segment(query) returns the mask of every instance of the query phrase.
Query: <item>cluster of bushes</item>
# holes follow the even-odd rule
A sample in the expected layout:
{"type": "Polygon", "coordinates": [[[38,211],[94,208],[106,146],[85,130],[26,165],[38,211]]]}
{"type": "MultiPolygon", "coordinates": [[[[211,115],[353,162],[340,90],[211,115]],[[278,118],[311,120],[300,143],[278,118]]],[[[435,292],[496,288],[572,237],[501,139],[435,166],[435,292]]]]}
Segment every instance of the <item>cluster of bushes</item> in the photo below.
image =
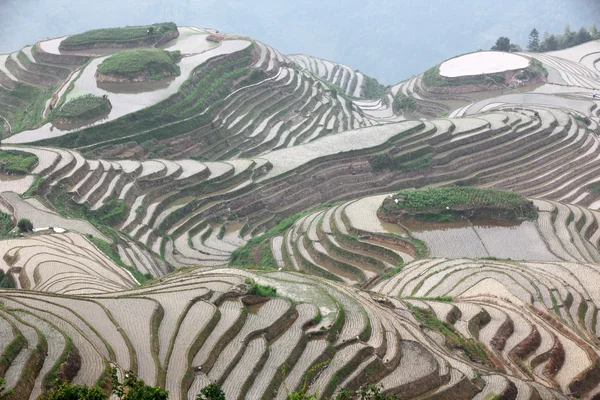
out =
{"type": "Polygon", "coordinates": [[[412,95],[406,96],[399,90],[394,99],[393,104],[393,110],[395,113],[403,111],[414,111],[417,109],[417,105],[416,101],[412,95]]]}
{"type": "Polygon", "coordinates": [[[126,50],[113,54],[98,65],[97,69],[101,74],[121,76],[127,78],[132,78],[140,74],[148,74],[150,79],[161,79],[166,76],[175,76],[180,75],[180,67],[175,64],[181,60],[181,54],[178,50],[173,52],[152,48],[137,48],[139,49],[126,50]]]}
{"type": "Polygon", "coordinates": [[[158,23],[150,25],[132,26],[91,30],[80,34],[71,35],[62,41],[60,45],[61,48],[78,47],[76,46],[91,45],[97,43],[123,43],[141,40],[149,36],[163,36],[171,34],[177,27],[176,23],[170,22],[158,23]]]}
{"type": "Polygon", "coordinates": [[[380,83],[376,79],[363,74],[364,78],[363,83],[361,97],[367,99],[379,99],[383,97],[386,91],[386,87],[380,83]]]}
{"type": "Polygon", "coordinates": [[[14,150],[0,150],[0,174],[25,175],[29,173],[38,163],[38,158],[34,154],[26,152],[14,150]]]}
{"type": "Polygon", "coordinates": [[[0,269],[0,288],[4,289],[9,288],[14,288],[16,287],[15,282],[11,274],[6,274],[4,270],[0,269]]]}
{"type": "Polygon", "coordinates": [[[62,107],[53,110],[52,119],[63,118],[69,120],[83,120],[95,118],[107,114],[110,110],[111,106],[109,100],[103,97],[88,94],[86,95],[77,97],[67,102],[62,107]]]}

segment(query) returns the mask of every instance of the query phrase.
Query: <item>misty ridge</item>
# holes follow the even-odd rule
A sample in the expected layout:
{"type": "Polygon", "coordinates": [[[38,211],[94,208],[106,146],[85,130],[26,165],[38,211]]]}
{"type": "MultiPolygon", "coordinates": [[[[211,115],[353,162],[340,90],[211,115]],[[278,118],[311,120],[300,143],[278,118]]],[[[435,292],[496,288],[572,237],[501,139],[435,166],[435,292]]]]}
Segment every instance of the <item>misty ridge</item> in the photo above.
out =
{"type": "Polygon", "coordinates": [[[593,0],[550,0],[464,1],[434,0],[426,3],[388,0],[368,1],[325,2],[314,0],[277,2],[269,0],[260,0],[251,2],[186,0],[175,2],[163,0],[122,2],[114,0],[75,3],[64,0],[32,1],[7,0],[0,3],[0,15],[7,16],[0,27],[0,52],[7,53],[45,37],[51,37],[103,27],[131,25],[173,20],[180,26],[190,25],[215,28],[223,32],[244,34],[268,44],[287,54],[304,53],[346,64],[376,78],[385,84],[392,84],[424,71],[450,57],[480,49],[489,49],[498,37],[505,36],[525,48],[530,31],[536,27],[542,37],[545,31],[560,34],[568,22],[574,31],[594,23],[600,14],[600,5],[593,0]]]}

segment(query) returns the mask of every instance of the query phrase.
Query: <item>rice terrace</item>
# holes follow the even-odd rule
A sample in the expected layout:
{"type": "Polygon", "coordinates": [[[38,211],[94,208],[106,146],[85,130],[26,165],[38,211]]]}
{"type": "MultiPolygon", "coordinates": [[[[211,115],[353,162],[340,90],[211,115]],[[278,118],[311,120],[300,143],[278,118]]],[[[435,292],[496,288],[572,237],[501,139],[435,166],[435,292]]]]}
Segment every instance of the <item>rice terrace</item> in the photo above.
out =
{"type": "Polygon", "coordinates": [[[100,398],[120,398],[114,384],[135,377],[168,391],[168,399],[192,400],[207,387],[219,387],[227,399],[478,399],[533,400],[600,399],[600,97],[600,35],[561,50],[497,48],[458,56],[389,87],[349,66],[304,54],[289,55],[247,36],[168,23],[97,30],[40,41],[0,57],[0,381],[6,399],[47,399],[61,382],[97,388],[100,398]]]}

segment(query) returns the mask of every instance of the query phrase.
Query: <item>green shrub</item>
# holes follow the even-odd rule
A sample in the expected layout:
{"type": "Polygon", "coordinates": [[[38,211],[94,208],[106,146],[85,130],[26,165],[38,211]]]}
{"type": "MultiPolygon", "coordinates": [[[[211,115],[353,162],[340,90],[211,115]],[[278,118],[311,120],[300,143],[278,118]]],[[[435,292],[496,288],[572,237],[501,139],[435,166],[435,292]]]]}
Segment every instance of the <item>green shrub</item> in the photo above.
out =
{"type": "Polygon", "coordinates": [[[63,382],[57,381],[55,387],[51,389],[48,393],[39,398],[43,400],[103,400],[108,398],[108,395],[103,392],[99,387],[90,387],[79,385],[75,385],[68,382],[63,382]]]}
{"type": "Polygon", "coordinates": [[[4,270],[0,269],[0,288],[6,289],[9,288],[15,288],[16,286],[14,279],[13,279],[12,275],[5,273],[4,270]]]}
{"type": "Polygon", "coordinates": [[[220,386],[216,383],[210,383],[210,384],[202,388],[195,399],[199,400],[225,400],[225,394],[220,386]]]}
{"type": "Polygon", "coordinates": [[[416,101],[412,95],[406,96],[400,90],[394,98],[393,107],[393,111],[397,113],[401,111],[414,111],[417,109],[417,105],[416,101]]]}
{"type": "Polygon", "coordinates": [[[38,163],[38,158],[34,154],[16,150],[0,150],[0,174],[27,175],[38,163]]]}
{"type": "Polygon", "coordinates": [[[11,215],[6,213],[0,212],[0,238],[5,238],[9,236],[13,228],[13,224],[11,215]]]}
{"type": "Polygon", "coordinates": [[[382,98],[385,94],[386,87],[381,84],[376,79],[363,74],[364,76],[361,97],[367,99],[378,99],[382,98]]]}
{"type": "Polygon", "coordinates": [[[157,387],[146,385],[144,381],[140,379],[131,371],[127,371],[123,382],[118,381],[117,368],[113,366],[112,373],[112,380],[113,384],[112,389],[113,393],[122,400],[168,400],[168,392],[157,386],[157,387]]]}
{"type": "Polygon", "coordinates": [[[277,297],[276,288],[268,285],[262,285],[258,283],[253,283],[250,288],[249,293],[249,294],[264,297],[277,297]]]}
{"type": "Polygon", "coordinates": [[[34,227],[33,228],[33,224],[29,219],[23,218],[22,218],[18,220],[17,226],[20,232],[24,233],[33,231],[34,227]]]}

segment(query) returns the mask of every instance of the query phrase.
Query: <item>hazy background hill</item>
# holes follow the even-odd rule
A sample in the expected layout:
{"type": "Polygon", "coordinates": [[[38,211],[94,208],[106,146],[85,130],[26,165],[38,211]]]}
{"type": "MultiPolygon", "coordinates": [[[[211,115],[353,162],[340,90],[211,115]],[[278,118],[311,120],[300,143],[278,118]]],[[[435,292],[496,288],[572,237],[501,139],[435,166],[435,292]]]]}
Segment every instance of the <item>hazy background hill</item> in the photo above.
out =
{"type": "Polygon", "coordinates": [[[402,80],[454,55],[490,47],[499,36],[508,36],[516,43],[525,44],[530,31],[534,26],[541,32],[561,33],[568,21],[574,30],[597,21],[600,14],[600,2],[596,0],[432,0],[425,2],[402,0],[350,0],[342,1],[304,0],[256,0],[252,1],[232,0],[104,0],[75,2],[66,0],[0,0],[0,53],[10,52],[39,39],[102,27],[141,24],[163,21],[173,21],[179,24],[216,28],[224,32],[245,34],[265,42],[287,53],[306,53],[348,64],[388,84],[402,80]]]}

